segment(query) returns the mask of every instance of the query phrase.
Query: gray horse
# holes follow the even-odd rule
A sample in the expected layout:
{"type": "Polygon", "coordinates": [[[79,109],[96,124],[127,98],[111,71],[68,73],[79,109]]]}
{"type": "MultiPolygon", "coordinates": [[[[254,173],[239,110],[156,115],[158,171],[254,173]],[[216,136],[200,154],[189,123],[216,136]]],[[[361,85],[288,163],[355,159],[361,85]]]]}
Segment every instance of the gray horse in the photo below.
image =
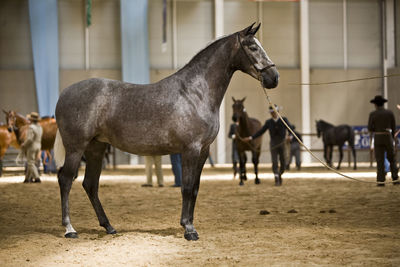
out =
{"type": "Polygon", "coordinates": [[[69,195],[73,179],[78,169],[82,155],[85,155],[87,162],[83,185],[97,215],[100,225],[104,227],[109,235],[117,231],[111,226],[98,197],[99,179],[102,167],[102,159],[108,143],[126,152],[141,155],[162,155],[182,153],[182,210],[180,223],[185,229],[184,237],[188,240],[198,240],[198,234],[193,226],[194,209],[199,187],[201,173],[209,152],[210,145],[217,135],[219,128],[219,108],[233,74],[236,70],[240,70],[259,80],[264,88],[274,88],[278,85],[279,75],[274,64],[269,58],[259,42],[254,36],[260,26],[253,28],[253,24],[243,30],[216,40],[198,53],[191,61],[176,73],[154,84],[141,85],[106,79],[90,79],[73,84],[61,93],[56,108],[56,116],[59,129],[55,143],[56,160],[61,167],[58,174],[58,180],[60,188],[62,209],[62,223],[66,228],[65,237],[74,238],[78,236],[71,224],[69,212],[69,195]]]}

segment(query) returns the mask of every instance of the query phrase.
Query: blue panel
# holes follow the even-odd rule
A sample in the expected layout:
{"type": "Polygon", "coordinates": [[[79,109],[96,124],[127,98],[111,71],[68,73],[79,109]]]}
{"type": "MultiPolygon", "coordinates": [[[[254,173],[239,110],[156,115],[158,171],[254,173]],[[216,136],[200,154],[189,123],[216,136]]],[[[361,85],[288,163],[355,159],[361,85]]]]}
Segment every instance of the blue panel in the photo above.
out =
{"type": "Polygon", "coordinates": [[[59,93],[59,79],[58,26],[58,13],[57,0],[29,0],[29,9],[32,45],[34,66],[36,90],[37,94],[38,110],[41,116],[48,115],[54,115],[59,93]]]}
{"type": "Polygon", "coordinates": [[[140,84],[146,84],[150,82],[149,63],[148,32],[147,16],[148,8],[148,4],[147,0],[121,0],[120,4],[121,10],[121,32],[122,54],[122,75],[123,81],[140,84]]]}

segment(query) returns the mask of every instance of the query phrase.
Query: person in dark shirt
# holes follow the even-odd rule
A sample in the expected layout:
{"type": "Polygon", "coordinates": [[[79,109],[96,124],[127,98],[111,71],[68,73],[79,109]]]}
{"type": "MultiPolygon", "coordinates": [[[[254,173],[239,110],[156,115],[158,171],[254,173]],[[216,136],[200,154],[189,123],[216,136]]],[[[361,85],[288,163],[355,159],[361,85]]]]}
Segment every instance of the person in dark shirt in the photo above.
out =
{"type": "MultiPolygon", "coordinates": [[[[275,186],[282,186],[282,180],[281,176],[284,172],[286,166],[285,159],[285,147],[286,131],[287,133],[286,127],[272,107],[272,106],[268,108],[272,118],[267,120],[261,129],[257,132],[251,136],[244,138],[245,142],[259,137],[263,134],[268,130],[270,134],[270,147],[272,162],[272,169],[274,174],[275,182],[275,186]]],[[[291,127],[292,127],[287,118],[283,117],[283,120],[291,127]]],[[[279,110],[278,108],[275,104],[275,109],[279,110]]]]}
{"type": "MultiPolygon", "coordinates": [[[[370,102],[375,104],[375,111],[371,112],[369,116],[368,126],[368,130],[374,134],[374,144],[375,156],[377,163],[377,182],[385,182],[386,176],[384,165],[385,151],[390,164],[390,168],[392,176],[393,184],[397,185],[399,184],[398,177],[398,170],[396,161],[396,157],[394,149],[394,136],[396,129],[395,118],[393,112],[384,108],[383,105],[388,100],[379,95],[370,101],[370,102]]],[[[378,183],[377,186],[384,186],[384,183],[378,183]]]]}

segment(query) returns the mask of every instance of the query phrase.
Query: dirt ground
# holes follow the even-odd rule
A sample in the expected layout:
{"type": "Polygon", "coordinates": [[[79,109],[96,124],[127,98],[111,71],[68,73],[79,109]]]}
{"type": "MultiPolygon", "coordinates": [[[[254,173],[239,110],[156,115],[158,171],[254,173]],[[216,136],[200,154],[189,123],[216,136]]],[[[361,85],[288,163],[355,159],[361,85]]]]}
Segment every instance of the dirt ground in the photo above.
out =
{"type": "MultiPolygon", "coordinates": [[[[197,241],[187,242],[183,237],[183,229],[179,224],[181,205],[180,189],[167,187],[172,184],[172,176],[166,176],[166,187],[141,188],[144,176],[133,176],[118,173],[118,179],[101,179],[100,198],[111,223],[119,234],[107,235],[99,225],[93,209],[79,181],[75,181],[72,187],[70,205],[72,222],[79,235],[79,239],[67,239],[63,237],[64,228],[61,224],[60,198],[58,185],[54,176],[47,176],[41,184],[23,184],[19,182],[0,182],[0,266],[309,266],[313,265],[324,266],[400,266],[400,186],[388,185],[382,189],[373,185],[340,179],[316,178],[285,178],[283,187],[274,187],[271,177],[262,179],[260,185],[255,185],[252,179],[242,187],[238,187],[238,180],[211,178],[202,180],[195,210],[195,226],[201,238],[197,241]],[[261,215],[259,211],[267,211],[265,215],[261,215]]],[[[222,174],[215,173],[215,178],[222,174]]]]}

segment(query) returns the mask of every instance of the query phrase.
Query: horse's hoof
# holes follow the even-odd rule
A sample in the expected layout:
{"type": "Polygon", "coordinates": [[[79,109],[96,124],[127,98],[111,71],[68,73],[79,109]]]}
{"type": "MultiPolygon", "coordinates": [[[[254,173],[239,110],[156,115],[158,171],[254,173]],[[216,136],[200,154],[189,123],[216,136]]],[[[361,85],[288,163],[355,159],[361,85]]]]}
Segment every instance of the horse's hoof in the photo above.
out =
{"type": "Polygon", "coordinates": [[[199,239],[198,234],[197,232],[192,232],[190,233],[185,233],[184,236],[186,240],[191,241],[195,241],[199,239]]]}
{"type": "Polygon", "coordinates": [[[78,234],[75,232],[70,232],[65,234],[65,238],[78,238],[78,234]]]}
{"type": "Polygon", "coordinates": [[[258,178],[255,179],[255,184],[260,184],[260,179],[258,178]]]}
{"type": "Polygon", "coordinates": [[[110,230],[107,230],[107,234],[117,234],[117,231],[114,229],[110,230]]]}
{"type": "Polygon", "coordinates": [[[104,226],[102,225],[106,230],[107,234],[115,234],[118,232],[109,224],[106,225],[108,226],[104,226]]]}
{"type": "Polygon", "coordinates": [[[241,186],[245,185],[244,184],[242,180],[241,180],[239,184],[241,186]]]}

